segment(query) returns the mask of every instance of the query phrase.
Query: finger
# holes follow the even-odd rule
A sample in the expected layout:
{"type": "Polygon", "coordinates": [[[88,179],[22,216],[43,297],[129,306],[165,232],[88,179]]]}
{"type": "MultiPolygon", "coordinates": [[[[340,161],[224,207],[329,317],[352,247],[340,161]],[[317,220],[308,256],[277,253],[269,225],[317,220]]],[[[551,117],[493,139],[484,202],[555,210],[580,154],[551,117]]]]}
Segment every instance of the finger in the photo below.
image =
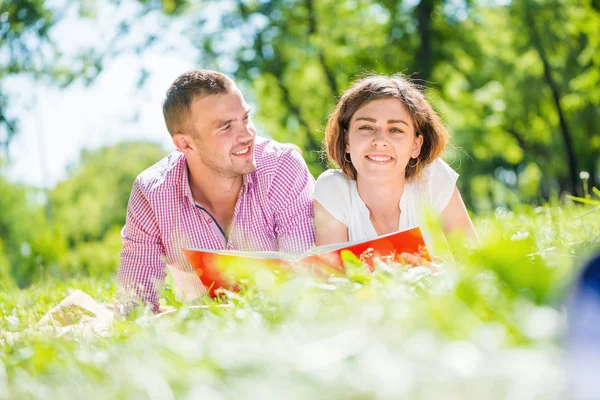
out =
{"type": "Polygon", "coordinates": [[[434,263],[430,262],[419,256],[413,254],[407,253],[402,253],[401,256],[405,263],[410,265],[413,267],[418,266],[422,266],[427,268],[436,273],[438,270],[434,263]]]}
{"type": "Polygon", "coordinates": [[[426,262],[425,261],[424,259],[416,255],[408,253],[401,253],[401,259],[405,262],[403,263],[409,264],[415,266],[422,265],[426,262]]]}

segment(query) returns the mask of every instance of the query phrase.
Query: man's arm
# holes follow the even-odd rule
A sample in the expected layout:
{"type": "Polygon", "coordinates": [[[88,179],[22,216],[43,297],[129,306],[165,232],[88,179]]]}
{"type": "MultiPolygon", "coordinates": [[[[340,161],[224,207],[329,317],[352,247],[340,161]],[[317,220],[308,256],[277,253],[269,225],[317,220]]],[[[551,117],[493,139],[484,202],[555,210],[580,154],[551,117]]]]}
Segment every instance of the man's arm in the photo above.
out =
{"type": "Polygon", "coordinates": [[[115,312],[122,315],[126,315],[138,304],[150,304],[154,312],[159,312],[159,293],[164,282],[166,265],[163,259],[165,252],[160,235],[156,216],[147,199],[136,180],[134,183],[127,210],[126,223],[121,233],[123,246],[120,256],[120,262],[117,277],[117,283],[118,289],[115,301],[115,312]]]}
{"type": "Polygon", "coordinates": [[[312,247],[315,239],[313,217],[313,208],[311,196],[314,188],[314,179],[310,173],[300,153],[291,149],[282,156],[280,164],[273,181],[269,195],[269,200],[275,211],[275,232],[277,236],[279,251],[299,255],[312,247]]]}

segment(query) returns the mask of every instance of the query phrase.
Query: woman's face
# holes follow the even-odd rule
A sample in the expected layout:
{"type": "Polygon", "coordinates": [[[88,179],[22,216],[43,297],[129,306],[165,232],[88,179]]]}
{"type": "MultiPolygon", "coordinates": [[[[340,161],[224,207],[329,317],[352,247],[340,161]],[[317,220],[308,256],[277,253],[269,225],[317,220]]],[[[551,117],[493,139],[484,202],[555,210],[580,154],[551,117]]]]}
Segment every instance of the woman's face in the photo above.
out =
{"type": "MultiPolygon", "coordinates": [[[[397,98],[385,98],[371,101],[357,110],[352,117],[348,132],[348,143],[346,150],[350,157],[359,177],[363,179],[389,180],[404,177],[405,169],[411,158],[417,158],[420,152],[423,141],[423,136],[416,136],[412,119],[402,103],[397,98]]],[[[411,164],[415,163],[414,159],[411,164]]]]}

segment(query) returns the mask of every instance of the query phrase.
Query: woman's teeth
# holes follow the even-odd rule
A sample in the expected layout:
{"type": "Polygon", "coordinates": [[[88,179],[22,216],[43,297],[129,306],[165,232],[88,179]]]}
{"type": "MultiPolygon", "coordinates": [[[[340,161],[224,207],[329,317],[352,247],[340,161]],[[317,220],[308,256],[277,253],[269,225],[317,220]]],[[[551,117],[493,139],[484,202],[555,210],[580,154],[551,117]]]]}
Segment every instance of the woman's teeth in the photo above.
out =
{"type": "Polygon", "coordinates": [[[386,162],[392,159],[390,158],[392,157],[380,156],[373,156],[369,155],[366,157],[374,161],[379,162],[386,162]]]}

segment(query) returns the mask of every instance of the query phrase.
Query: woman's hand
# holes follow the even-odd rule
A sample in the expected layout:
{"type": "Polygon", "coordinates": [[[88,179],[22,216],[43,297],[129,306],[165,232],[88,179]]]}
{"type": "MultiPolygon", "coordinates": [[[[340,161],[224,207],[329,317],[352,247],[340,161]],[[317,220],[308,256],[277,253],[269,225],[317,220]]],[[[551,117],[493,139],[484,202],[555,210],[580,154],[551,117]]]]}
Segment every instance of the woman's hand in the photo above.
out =
{"type": "Polygon", "coordinates": [[[412,267],[421,266],[425,267],[429,269],[433,272],[437,272],[440,270],[435,263],[427,260],[420,256],[414,254],[406,253],[402,253],[400,256],[401,260],[406,264],[410,265],[412,267]]]}

